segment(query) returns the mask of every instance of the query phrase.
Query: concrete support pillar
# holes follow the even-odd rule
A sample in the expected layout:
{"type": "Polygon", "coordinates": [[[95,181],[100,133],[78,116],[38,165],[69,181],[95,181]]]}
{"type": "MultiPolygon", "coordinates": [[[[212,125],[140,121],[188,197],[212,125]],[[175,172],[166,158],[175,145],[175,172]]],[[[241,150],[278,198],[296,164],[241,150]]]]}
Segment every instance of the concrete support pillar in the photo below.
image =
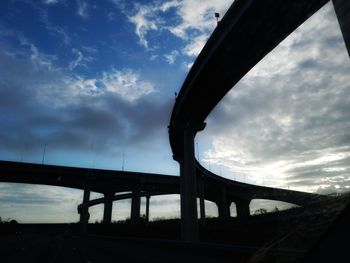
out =
{"type": "Polygon", "coordinates": [[[226,187],[222,187],[220,193],[221,191],[221,196],[220,201],[217,202],[219,218],[225,220],[229,219],[230,217],[230,204],[227,199],[227,192],[226,187]]]}
{"type": "Polygon", "coordinates": [[[199,181],[199,192],[200,210],[200,221],[202,226],[204,226],[206,223],[205,206],[205,200],[204,195],[205,197],[204,190],[204,179],[202,174],[199,181]]]}
{"type": "Polygon", "coordinates": [[[148,193],[146,196],[146,222],[149,222],[149,208],[150,200],[150,196],[148,193]]]}
{"type": "Polygon", "coordinates": [[[348,0],[332,0],[333,4],[339,23],[342,34],[347,48],[348,54],[350,57],[350,1],[348,0]]]}
{"type": "Polygon", "coordinates": [[[103,223],[108,224],[110,224],[112,219],[113,200],[114,194],[114,193],[105,193],[104,195],[105,199],[104,206],[103,223]]]}
{"type": "Polygon", "coordinates": [[[80,229],[81,233],[86,233],[88,221],[90,216],[89,213],[89,209],[90,191],[90,186],[89,182],[86,182],[84,190],[83,201],[82,206],[80,212],[80,229]]]}
{"type": "Polygon", "coordinates": [[[189,242],[193,242],[198,241],[198,229],[197,206],[197,196],[196,173],[195,166],[194,143],[195,129],[189,125],[184,129],[184,158],[180,165],[180,183],[181,205],[181,222],[182,240],[189,242]]]}
{"type": "Polygon", "coordinates": [[[140,188],[135,188],[132,193],[131,208],[131,221],[132,223],[136,223],[139,222],[140,216],[140,209],[141,201],[140,192],[140,188]]]}
{"type": "Polygon", "coordinates": [[[243,199],[236,199],[235,202],[237,214],[237,218],[241,218],[240,219],[244,218],[248,218],[250,215],[250,207],[249,207],[251,200],[243,199]]]}

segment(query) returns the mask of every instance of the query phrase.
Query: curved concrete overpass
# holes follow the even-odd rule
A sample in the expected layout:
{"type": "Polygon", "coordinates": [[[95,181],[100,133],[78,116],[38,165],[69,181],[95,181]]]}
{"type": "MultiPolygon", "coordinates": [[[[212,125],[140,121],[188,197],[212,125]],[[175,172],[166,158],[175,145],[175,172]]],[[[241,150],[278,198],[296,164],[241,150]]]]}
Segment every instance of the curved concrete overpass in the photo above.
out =
{"type": "MultiPolygon", "coordinates": [[[[196,214],[197,178],[199,174],[205,177],[214,177],[195,160],[194,151],[194,139],[197,132],[205,128],[205,120],[212,110],[227,93],[262,59],[284,39],[306,20],[324,5],[329,0],[286,0],[282,1],[268,0],[264,1],[256,0],[235,0],[209,39],[189,72],[177,97],[172,113],[169,126],[169,137],[174,159],[180,163],[181,191],[181,204],[182,234],[184,239],[188,241],[196,241],[198,238],[196,214]]],[[[242,184],[234,186],[228,182],[231,188],[222,191],[227,200],[231,190],[235,193],[242,191],[241,196],[245,196],[241,202],[246,204],[252,197],[261,198],[276,199],[281,201],[286,200],[285,190],[279,189],[272,189],[242,184]]],[[[298,202],[308,195],[300,193],[299,197],[295,195],[294,202],[298,202]]],[[[347,28],[350,23],[346,22],[347,28]]]]}
{"type": "Polygon", "coordinates": [[[190,125],[201,126],[212,110],[234,85],[265,56],[300,25],[330,0],[285,0],[281,1],[269,0],[262,1],[258,0],[235,0],[209,39],[196,60],[184,82],[178,95],[171,116],[169,128],[170,143],[175,160],[182,160],[184,152],[183,143],[184,139],[183,132],[185,128],[190,125]]]}
{"type": "MultiPolygon", "coordinates": [[[[180,194],[180,180],[179,176],[174,176],[158,174],[119,171],[61,166],[36,164],[5,161],[0,161],[0,182],[7,182],[47,185],[66,187],[84,190],[84,197],[83,204],[78,207],[82,222],[87,220],[88,210],[91,206],[104,203],[105,207],[104,218],[104,222],[111,222],[112,206],[112,201],[132,198],[131,219],[137,221],[140,215],[140,197],[144,196],[148,197],[156,195],[175,194],[180,194]],[[90,200],[90,191],[92,191],[104,194],[104,198],[90,200]],[[122,194],[120,192],[131,192],[122,194]]],[[[204,200],[208,200],[214,202],[218,206],[220,218],[228,218],[230,215],[230,206],[233,201],[237,208],[237,217],[244,217],[249,216],[249,204],[252,199],[265,199],[278,200],[300,205],[305,205],[313,201],[315,196],[307,193],[246,184],[234,181],[217,176],[204,168],[198,162],[197,167],[200,172],[197,176],[198,185],[196,197],[200,198],[202,207],[201,212],[201,218],[205,218],[204,204],[204,200]]]]}
{"type": "MultiPolygon", "coordinates": [[[[318,202],[323,199],[327,199],[330,197],[289,190],[266,187],[242,183],[223,178],[209,172],[209,173],[196,179],[203,185],[197,189],[197,198],[204,203],[204,200],[208,200],[216,204],[218,208],[218,214],[219,218],[224,219],[230,218],[230,207],[233,202],[236,205],[237,218],[246,218],[250,216],[250,204],[251,200],[258,199],[276,200],[298,205],[303,206],[311,204],[315,201],[318,202]]],[[[112,207],[112,202],[120,200],[131,199],[132,207],[135,211],[131,213],[131,217],[132,221],[136,221],[140,216],[140,211],[139,204],[133,205],[135,201],[135,194],[132,192],[128,193],[118,193],[111,196],[107,196],[88,201],[85,205],[89,207],[104,204],[103,223],[111,223],[112,207]]],[[[149,201],[152,196],[180,194],[179,188],[175,191],[144,191],[141,184],[137,198],[146,197],[146,219],[148,222],[149,216],[149,201]]],[[[81,214],[84,208],[84,202],[78,206],[78,213],[81,214]]],[[[202,210],[200,216],[201,220],[205,222],[205,210],[202,210]]],[[[209,171],[203,171],[204,173],[209,171]]]]}

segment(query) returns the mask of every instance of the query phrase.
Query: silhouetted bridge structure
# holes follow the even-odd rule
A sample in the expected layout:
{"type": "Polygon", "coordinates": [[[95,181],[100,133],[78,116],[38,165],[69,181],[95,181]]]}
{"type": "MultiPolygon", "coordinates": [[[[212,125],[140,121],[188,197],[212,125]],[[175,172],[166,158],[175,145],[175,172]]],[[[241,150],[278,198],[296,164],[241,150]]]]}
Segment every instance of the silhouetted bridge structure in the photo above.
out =
{"type": "MultiPolygon", "coordinates": [[[[200,53],[186,78],[178,95],[173,109],[169,126],[169,137],[174,159],[180,164],[181,213],[182,235],[184,240],[191,242],[198,240],[197,206],[196,202],[197,190],[197,174],[203,173],[203,168],[196,162],[194,151],[194,139],[197,133],[205,128],[205,120],[213,109],[228,92],[260,61],[282,41],[306,20],[329,1],[327,0],[286,0],[282,1],[270,0],[265,1],[253,0],[235,0],[226,13],[200,53]]],[[[335,9],[349,54],[350,38],[350,1],[342,0],[332,0],[335,9]]]]}
{"type": "MultiPolygon", "coordinates": [[[[113,201],[126,199],[131,199],[131,220],[137,222],[140,217],[140,197],[146,197],[146,216],[148,219],[149,213],[149,197],[159,195],[180,194],[180,178],[176,176],[158,174],[83,168],[13,162],[5,161],[0,161],[0,181],[5,182],[11,182],[57,186],[73,188],[84,190],[84,199],[82,204],[77,208],[81,215],[81,223],[87,223],[89,207],[100,204],[104,204],[104,214],[103,221],[110,224],[112,213],[112,205],[113,201]],[[90,191],[104,194],[104,197],[93,200],[90,200],[90,191]]],[[[219,218],[226,219],[230,217],[230,206],[233,201],[235,203],[238,217],[243,218],[249,216],[249,204],[252,199],[267,199],[283,201],[295,204],[302,206],[315,200],[320,196],[307,193],[241,183],[220,177],[202,168],[202,172],[196,176],[199,183],[197,196],[200,200],[201,206],[201,219],[205,218],[204,200],[208,200],[213,202],[218,206],[219,218]]],[[[197,167],[201,167],[199,163],[197,167]]]]}
{"type": "MultiPolygon", "coordinates": [[[[121,198],[132,198],[131,220],[137,220],[140,213],[140,197],[164,194],[181,194],[181,218],[183,240],[191,242],[198,241],[197,198],[200,198],[201,217],[205,216],[204,205],[205,198],[218,204],[220,218],[229,217],[229,207],[232,202],[236,203],[238,217],[244,218],[249,215],[249,204],[252,199],[258,198],[284,201],[301,205],[307,204],[320,196],[300,192],[246,184],[219,177],[202,167],[196,160],[194,154],[194,139],[197,133],[205,128],[205,120],[212,110],[240,79],[283,40],[329,0],[285,0],[281,1],[271,0],[235,0],[207,42],[190,71],[177,97],[169,124],[169,137],[174,159],[180,163],[180,177],[164,175],[55,166],[17,163],[13,162],[0,162],[0,181],[54,185],[82,189],[84,193],[83,203],[80,207],[82,226],[88,222],[88,207],[101,202],[105,204],[104,221],[109,222],[111,217],[112,201],[121,198]],[[93,201],[89,201],[90,191],[103,193],[105,198],[93,201]],[[131,192],[123,195],[119,192],[131,192]]],[[[350,36],[350,21],[349,17],[350,1],[340,0],[332,0],[347,47],[349,50],[350,36]]]]}

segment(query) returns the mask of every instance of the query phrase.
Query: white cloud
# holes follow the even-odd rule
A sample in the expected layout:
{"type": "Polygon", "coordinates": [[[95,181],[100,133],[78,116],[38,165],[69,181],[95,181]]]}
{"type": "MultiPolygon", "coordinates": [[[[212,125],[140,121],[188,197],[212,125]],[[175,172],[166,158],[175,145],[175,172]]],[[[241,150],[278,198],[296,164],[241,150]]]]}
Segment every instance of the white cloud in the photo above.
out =
{"type": "Polygon", "coordinates": [[[231,0],[222,0],[216,1],[204,0],[184,0],[180,1],[172,0],[162,3],[160,6],[158,2],[153,2],[147,5],[135,5],[135,14],[129,15],[129,21],[135,25],[135,32],[139,38],[139,43],[147,49],[150,48],[147,34],[151,31],[158,31],[162,30],[170,32],[176,37],[180,38],[185,41],[185,46],[182,52],[188,56],[195,56],[199,54],[207,39],[216,26],[216,21],[214,15],[215,12],[220,12],[222,17],[232,2],[231,0]],[[176,17],[178,22],[175,24],[167,19],[166,14],[170,9],[175,9],[176,17]]]}
{"type": "Polygon", "coordinates": [[[39,52],[35,45],[31,44],[30,46],[32,54],[31,55],[31,59],[36,66],[43,66],[49,69],[53,69],[52,68],[53,61],[57,59],[56,56],[52,55],[46,55],[39,52]]]}
{"type": "Polygon", "coordinates": [[[84,19],[87,19],[89,15],[88,12],[88,4],[84,1],[78,1],[77,4],[78,2],[78,7],[77,14],[84,19]]]}
{"type": "Polygon", "coordinates": [[[126,69],[121,71],[117,70],[113,70],[110,72],[103,74],[101,81],[109,92],[116,93],[126,100],[130,102],[137,100],[142,97],[151,93],[154,92],[154,88],[153,84],[147,81],[140,80],[140,75],[136,73],[129,69],[126,69]]]}
{"type": "Polygon", "coordinates": [[[94,60],[94,58],[90,56],[84,56],[82,52],[79,50],[74,48],[73,50],[72,48],[72,53],[77,56],[76,59],[71,62],[70,61],[69,68],[70,70],[74,70],[77,67],[83,67],[87,68],[87,64],[85,64],[94,60]]]}
{"type": "Polygon", "coordinates": [[[176,50],[174,50],[169,54],[164,55],[164,57],[167,62],[167,63],[172,64],[175,62],[176,58],[179,54],[180,53],[176,50]]]}
{"type": "MultiPolygon", "coordinates": [[[[54,55],[45,54],[39,51],[37,47],[21,34],[17,32],[16,31],[16,35],[20,43],[20,45],[24,47],[26,49],[23,52],[27,53],[30,58],[32,63],[35,68],[39,68],[44,67],[50,70],[54,69],[53,68],[53,64],[57,59],[58,58],[54,55]]],[[[22,52],[16,52],[15,55],[20,53],[22,52]]]]}
{"type": "Polygon", "coordinates": [[[192,67],[194,63],[192,62],[185,62],[184,61],[183,66],[186,71],[190,69],[192,68],[190,67],[192,67]]]}
{"type": "Polygon", "coordinates": [[[50,5],[51,4],[56,4],[60,1],[58,0],[44,0],[43,2],[46,4],[50,5]]]}
{"type": "Polygon", "coordinates": [[[71,91],[75,96],[86,95],[92,95],[90,96],[96,95],[100,95],[104,93],[104,90],[97,86],[99,85],[97,84],[99,80],[95,79],[85,79],[80,76],[78,76],[73,79],[67,79],[66,84],[70,87],[72,87],[71,91]]]}
{"type": "Polygon", "coordinates": [[[160,55],[153,54],[152,56],[151,54],[150,60],[152,61],[156,60],[159,56],[160,55]]]}
{"type": "Polygon", "coordinates": [[[182,1],[175,0],[171,0],[173,1],[170,1],[162,3],[160,7],[159,8],[162,12],[166,12],[170,10],[171,8],[175,8],[179,6],[180,6],[181,2],[182,1]]]}
{"type": "Polygon", "coordinates": [[[110,96],[116,96],[128,103],[133,103],[154,92],[155,90],[153,83],[141,79],[141,76],[137,73],[130,69],[124,69],[120,70],[112,69],[113,70],[104,72],[100,77],[94,78],[84,78],[83,76],[75,75],[66,75],[62,72],[58,72],[59,79],[52,81],[54,83],[43,83],[37,86],[35,91],[39,100],[44,104],[49,103],[52,107],[59,108],[65,108],[72,105],[79,105],[84,97],[96,98],[98,100],[105,95],[110,96]]]}
{"type": "Polygon", "coordinates": [[[59,36],[61,36],[62,39],[64,44],[69,45],[71,41],[71,38],[66,30],[58,26],[53,26],[49,24],[47,24],[46,28],[55,34],[59,36]]]}
{"type": "Polygon", "coordinates": [[[178,24],[169,26],[169,31],[176,36],[186,41],[186,44],[183,50],[183,53],[188,56],[197,56],[201,51],[210,35],[217,25],[214,15],[215,12],[219,12],[221,16],[223,16],[233,1],[229,0],[212,1],[208,0],[188,0],[181,2],[177,9],[177,15],[181,18],[181,22],[178,24]]]}
{"type": "Polygon", "coordinates": [[[170,32],[179,37],[184,39],[188,39],[191,35],[191,30],[196,30],[202,33],[207,34],[211,32],[215,28],[216,24],[216,20],[214,16],[214,12],[219,12],[223,16],[233,1],[231,0],[221,0],[217,1],[203,0],[185,0],[180,2],[180,4],[177,9],[177,15],[181,18],[181,22],[178,24],[169,28],[170,32]]]}
{"type": "Polygon", "coordinates": [[[98,50],[96,48],[88,46],[82,46],[82,49],[88,53],[93,54],[93,55],[98,54],[98,50]]]}
{"type": "Polygon", "coordinates": [[[198,55],[204,46],[210,36],[204,33],[200,35],[195,37],[188,41],[188,43],[183,49],[183,54],[188,55],[186,56],[194,57],[198,55]]]}
{"type": "Polygon", "coordinates": [[[128,17],[129,21],[135,25],[135,32],[139,38],[139,43],[147,49],[149,48],[148,42],[146,39],[146,34],[151,30],[158,30],[159,20],[156,18],[155,13],[155,8],[144,5],[137,5],[137,8],[136,6],[137,11],[135,15],[131,16],[128,17]]]}

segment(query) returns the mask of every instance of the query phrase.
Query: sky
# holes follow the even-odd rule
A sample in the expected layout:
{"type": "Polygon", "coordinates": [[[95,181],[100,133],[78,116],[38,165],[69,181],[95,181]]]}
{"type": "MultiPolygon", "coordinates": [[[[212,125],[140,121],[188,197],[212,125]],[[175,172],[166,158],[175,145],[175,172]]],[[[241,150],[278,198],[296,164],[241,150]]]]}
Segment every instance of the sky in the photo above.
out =
{"type": "MultiPolygon", "coordinates": [[[[111,0],[94,1],[90,0],[5,0],[0,3],[0,149],[0,160],[122,170],[123,164],[125,170],[179,175],[178,165],[172,158],[167,129],[175,97],[194,61],[217,24],[213,13],[218,12],[222,18],[233,0],[145,0],[141,1],[111,0]]],[[[207,118],[207,128],[196,136],[196,154],[201,163],[210,170],[227,178],[244,182],[319,193],[342,192],[349,188],[349,103],[349,59],[333,8],[330,2],[298,29],[267,56],[236,85],[207,118]]],[[[77,220],[76,206],[82,201],[82,191],[65,188],[1,183],[0,188],[0,217],[17,219],[21,222],[64,222],[77,220]]],[[[151,198],[151,217],[179,216],[179,196],[151,198]]],[[[125,218],[130,212],[130,200],[114,202],[113,219],[125,218]]],[[[101,219],[103,206],[91,208],[91,220],[101,219]]],[[[217,213],[213,204],[208,204],[209,215],[217,213]]]]}

